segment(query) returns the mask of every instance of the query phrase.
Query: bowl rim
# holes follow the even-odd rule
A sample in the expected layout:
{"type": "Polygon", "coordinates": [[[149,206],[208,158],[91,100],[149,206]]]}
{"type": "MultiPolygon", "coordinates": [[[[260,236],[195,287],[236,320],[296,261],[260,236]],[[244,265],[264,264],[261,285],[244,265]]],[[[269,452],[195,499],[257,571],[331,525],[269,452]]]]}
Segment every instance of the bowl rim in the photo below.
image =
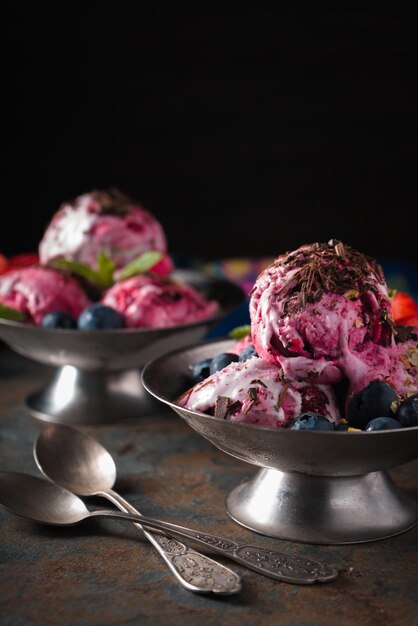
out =
{"type": "Polygon", "coordinates": [[[299,430],[287,428],[276,428],[240,422],[234,422],[230,420],[222,420],[208,414],[183,407],[172,400],[166,398],[157,394],[151,390],[146,381],[147,376],[152,368],[158,368],[159,364],[163,361],[187,351],[204,346],[224,342],[228,340],[237,344],[237,341],[229,337],[215,337],[217,338],[202,341],[169,351],[158,357],[149,361],[145,365],[141,373],[142,384],[148,392],[160,401],[169,406],[177,413],[177,408],[191,417],[203,418],[216,423],[228,423],[235,427],[259,431],[261,430],[273,433],[298,433],[302,432],[311,436],[339,436],[343,435],[352,437],[358,435],[363,436],[368,435],[384,437],[390,434],[417,431],[418,426],[407,427],[403,427],[378,431],[369,431],[357,430],[349,432],[345,431],[339,431],[299,430]]]}
{"type": "Polygon", "coordinates": [[[193,270],[177,268],[178,272],[191,276],[199,277],[208,279],[208,283],[225,284],[236,288],[237,300],[236,304],[229,307],[224,307],[220,306],[215,313],[210,316],[191,322],[177,324],[173,326],[153,327],[139,327],[111,329],[86,329],[72,328],[68,329],[62,328],[49,328],[29,322],[12,320],[0,317],[0,326],[10,327],[17,329],[24,329],[29,332],[34,332],[69,335],[82,333],[87,336],[98,337],[104,334],[117,336],[117,335],[153,333],[160,333],[165,330],[176,329],[182,330],[199,326],[206,323],[210,323],[222,320],[229,314],[236,310],[245,303],[247,296],[244,290],[240,285],[226,278],[214,276],[193,270]],[[238,300],[238,294],[240,294],[240,298],[238,300]]]}

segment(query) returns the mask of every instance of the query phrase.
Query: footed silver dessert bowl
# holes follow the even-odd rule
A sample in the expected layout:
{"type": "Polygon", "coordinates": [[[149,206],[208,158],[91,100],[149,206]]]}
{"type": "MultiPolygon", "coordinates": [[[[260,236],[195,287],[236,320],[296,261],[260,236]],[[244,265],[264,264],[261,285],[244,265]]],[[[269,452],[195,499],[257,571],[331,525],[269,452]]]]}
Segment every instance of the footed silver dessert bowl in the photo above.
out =
{"type": "Polygon", "coordinates": [[[50,381],[44,388],[30,395],[26,400],[26,406],[32,415],[45,421],[72,425],[90,425],[114,423],[134,420],[155,412],[161,405],[145,392],[141,380],[141,369],[146,362],[170,350],[200,339],[220,320],[245,302],[245,295],[239,287],[229,281],[208,276],[193,271],[177,270],[173,275],[175,279],[192,285],[208,298],[217,300],[220,305],[219,312],[210,318],[197,322],[174,327],[84,331],[45,328],[28,324],[0,319],[0,337],[16,352],[37,362],[58,368],[50,381]]]}
{"type": "Polygon", "coordinates": [[[385,470],[418,458],[418,427],[384,431],[351,433],[342,432],[279,430],[223,420],[180,407],[175,400],[191,386],[191,365],[204,358],[209,358],[226,351],[235,343],[230,340],[217,341],[203,343],[171,352],[152,361],[144,368],[142,378],[144,386],[154,397],[169,406],[195,430],[221,450],[234,457],[261,468],[251,479],[237,486],[226,498],[226,510],[236,522],[259,533],[278,538],[310,543],[327,544],[355,543],[382,539],[406,531],[418,522],[418,502],[397,487],[385,470]]]}

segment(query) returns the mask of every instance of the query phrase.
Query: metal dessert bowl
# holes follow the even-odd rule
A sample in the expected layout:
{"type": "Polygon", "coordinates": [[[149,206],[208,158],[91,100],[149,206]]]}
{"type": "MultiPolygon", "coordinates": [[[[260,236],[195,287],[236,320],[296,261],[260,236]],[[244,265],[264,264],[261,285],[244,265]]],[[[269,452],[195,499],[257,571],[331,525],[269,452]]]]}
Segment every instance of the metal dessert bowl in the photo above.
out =
{"type": "Polygon", "coordinates": [[[117,423],[134,420],[153,413],[161,405],[145,392],[141,380],[141,369],[147,361],[173,349],[201,339],[214,325],[245,302],[245,295],[239,287],[230,281],[187,270],[178,270],[173,273],[174,279],[192,285],[208,299],[219,301],[219,310],[214,316],[197,322],[166,328],[148,328],[83,331],[79,330],[51,329],[24,323],[0,319],[0,337],[16,352],[35,361],[57,368],[50,382],[43,388],[31,394],[26,400],[26,406],[32,415],[45,421],[73,425],[81,424],[86,425],[117,423]]]}
{"type": "Polygon", "coordinates": [[[144,387],[156,398],[170,407],[194,429],[223,452],[260,468],[251,479],[237,486],[226,498],[226,510],[236,522],[259,533],[278,538],[311,543],[326,544],[356,543],[381,539],[406,531],[418,522],[418,503],[396,485],[385,470],[418,458],[418,427],[384,431],[350,433],[346,432],[302,431],[262,427],[228,421],[183,408],[176,403],[176,399],[191,386],[191,365],[204,358],[210,358],[231,348],[234,342],[230,340],[215,340],[176,350],[154,359],[145,366],[142,376],[144,387]]]}

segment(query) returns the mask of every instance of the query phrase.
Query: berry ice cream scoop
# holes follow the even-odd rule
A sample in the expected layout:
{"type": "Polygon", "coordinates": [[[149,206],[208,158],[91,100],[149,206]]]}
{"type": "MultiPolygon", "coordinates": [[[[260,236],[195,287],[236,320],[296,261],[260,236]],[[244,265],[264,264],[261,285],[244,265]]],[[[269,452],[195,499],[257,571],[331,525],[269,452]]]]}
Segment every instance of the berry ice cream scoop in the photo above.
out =
{"type": "Polygon", "coordinates": [[[218,304],[213,301],[208,301],[198,292],[190,286],[182,283],[175,282],[169,279],[155,275],[140,275],[118,282],[105,293],[102,299],[103,304],[111,307],[124,315],[126,327],[149,327],[154,328],[169,327],[198,321],[212,316],[217,310],[218,304]]]}
{"type": "MultiPolygon", "coordinates": [[[[368,427],[371,415],[393,420],[373,424],[373,431],[393,427],[394,411],[405,403],[418,389],[418,329],[395,324],[392,318],[391,302],[382,269],[374,260],[339,242],[333,240],[325,244],[306,245],[293,252],[282,255],[260,274],[251,293],[250,305],[251,331],[225,353],[194,363],[191,378],[196,384],[177,400],[180,406],[227,420],[277,428],[284,427],[302,430],[355,430],[368,427]],[[351,406],[356,406],[363,413],[361,423],[355,419],[351,406]],[[382,402],[387,404],[387,413],[381,413],[382,402]]],[[[408,413],[408,425],[415,418],[408,413]]]]}
{"type": "Polygon", "coordinates": [[[79,196],[71,202],[63,204],[53,218],[45,232],[39,247],[40,262],[46,264],[61,258],[95,267],[99,253],[103,253],[115,263],[115,269],[119,269],[149,250],[161,252],[165,255],[161,263],[161,273],[168,274],[173,268],[172,260],[166,255],[167,245],[165,235],[161,225],[151,213],[117,190],[113,189],[108,191],[93,191],[79,196]]]}
{"type": "Polygon", "coordinates": [[[323,385],[300,381],[289,381],[284,378],[283,371],[275,364],[258,357],[254,357],[244,362],[235,362],[216,372],[182,395],[177,401],[179,405],[192,410],[212,414],[217,418],[275,428],[288,427],[303,411],[322,414],[334,423],[338,423],[341,417],[333,391],[329,385],[323,385]]]}
{"type": "Polygon", "coordinates": [[[278,257],[257,279],[250,299],[251,331],[256,351],[266,359],[281,366],[287,377],[293,380],[307,380],[323,383],[336,383],[344,377],[348,377],[352,390],[366,385],[368,381],[385,376],[391,371],[392,360],[397,358],[391,314],[391,303],[382,269],[375,260],[337,241],[332,240],[324,244],[314,243],[278,257]]]}
{"type": "Polygon", "coordinates": [[[46,313],[59,312],[70,315],[75,321],[84,308],[90,305],[90,301],[76,280],[53,269],[39,266],[31,266],[26,268],[15,270],[0,276],[0,303],[6,306],[21,312],[27,317],[27,321],[40,325],[46,313]]]}

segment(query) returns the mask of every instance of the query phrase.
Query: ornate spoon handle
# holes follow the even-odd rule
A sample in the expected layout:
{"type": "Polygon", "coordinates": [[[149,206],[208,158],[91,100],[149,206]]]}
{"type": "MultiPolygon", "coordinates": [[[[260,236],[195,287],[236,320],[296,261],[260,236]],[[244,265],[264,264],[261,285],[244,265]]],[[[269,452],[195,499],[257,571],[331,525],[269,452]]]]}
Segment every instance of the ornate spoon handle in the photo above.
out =
{"type": "MultiPolygon", "coordinates": [[[[218,595],[228,595],[238,593],[241,589],[241,581],[239,576],[232,570],[205,555],[199,553],[173,538],[163,534],[153,534],[144,528],[141,523],[136,522],[135,525],[140,529],[162,557],[171,571],[177,579],[186,589],[198,593],[214,593],[218,595]]],[[[133,514],[137,518],[142,516],[132,505],[116,492],[111,490],[98,494],[108,499],[123,512],[133,514]]]]}
{"type": "MultiPolygon", "coordinates": [[[[280,552],[264,549],[249,545],[242,545],[221,537],[197,531],[189,528],[141,515],[141,527],[145,526],[158,530],[188,538],[206,546],[228,558],[232,559],[247,567],[265,575],[284,582],[302,584],[311,584],[317,582],[328,582],[337,577],[338,573],[336,569],[325,566],[316,561],[284,554],[280,552]]],[[[92,516],[115,517],[137,522],[137,516],[109,511],[94,511],[92,516]]]]}

